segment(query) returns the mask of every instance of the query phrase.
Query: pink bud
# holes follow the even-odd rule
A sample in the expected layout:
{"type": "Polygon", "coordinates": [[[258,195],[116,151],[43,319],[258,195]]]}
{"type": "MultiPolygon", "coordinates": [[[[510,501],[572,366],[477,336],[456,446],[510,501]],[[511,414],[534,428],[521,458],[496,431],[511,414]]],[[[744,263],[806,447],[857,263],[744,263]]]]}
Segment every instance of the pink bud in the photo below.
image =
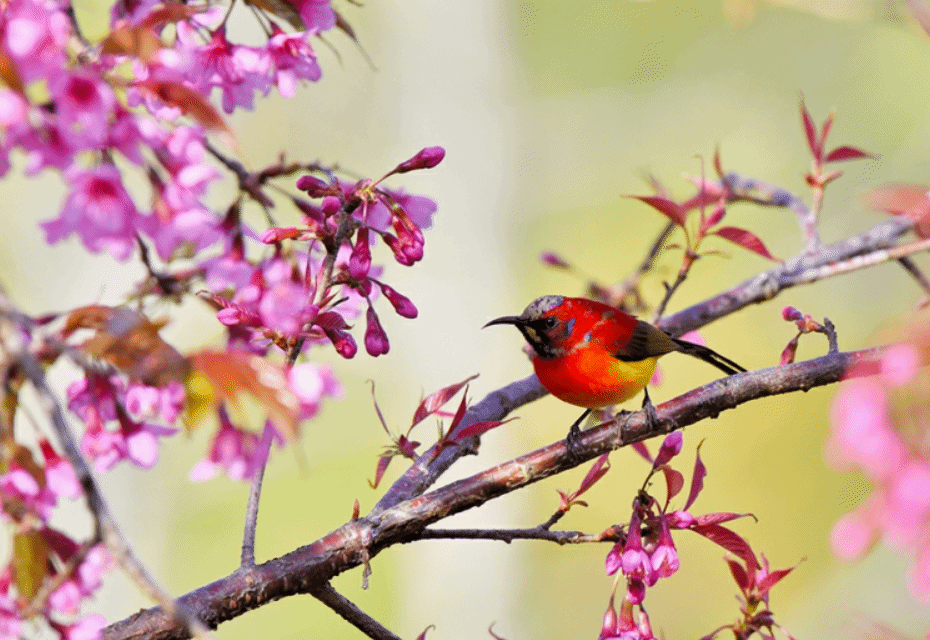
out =
{"type": "Polygon", "coordinates": [[[329,217],[339,212],[342,205],[341,201],[336,196],[326,196],[321,203],[321,209],[325,216],[329,217]]]}
{"type": "Polygon", "coordinates": [[[242,315],[240,310],[234,307],[228,307],[217,312],[217,320],[227,326],[239,325],[242,320],[242,315]]]}
{"type": "Polygon", "coordinates": [[[352,278],[358,280],[364,279],[368,274],[371,264],[371,256],[369,240],[369,228],[363,227],[358,231],[356,243],[352,250],[349,261],[349,271],[352,278]]]}
{"type": "Polygon", "coordinates": [[[568,269],[572,266],[556,254],[551,252],[545,252],[541,254],[541,261],[545,264],[552,267],[560,269],[568,269]]]}
{"type": "Polygon", "coordinates": [[[371,356],[376,357],[388,353],[390,347],[388,338],[373,308],[369,306],[366,316],[367,324],[365,336],[365,344],[366,350],[371,356]]]}
{"type": "Polygon", "coordinates": [[[320,197],[332,192],[332,187],[327,183],[311,175],[306,175],[299,178],[296,185],[298,189],[307,192],[312,198],[320,197]]]}
{"type": "Polygon", "coordinates": [[[784,320],[789,321],[797,321],[803,317],[801,312],[792,306],[785,306],[782,311],[782,316],[784,320]]]}
{"type": "Polygon", "coordinates": [[[379,281],[377,283],[385,296],[392,305],[398,315],[407,318],[416,318],[418,315],[418,310],[411,300],[399,293],[391,287],[379,281]]]}
{"type": "Polygon", "coordinates": [[[261,242],[268,244],[273,244],[285,239],[292,239],[298,237],[301,233],[301,231],[294,227],[272,227],[263,232],[260,237],[261,242]]]}
{"type": "Polygon", "coordinates": [[[327,336],[332,342],[337,352],[343,357],[347,359],[353,358],[357,352],[357,345],[353,337],[348,333],[340,329],[323,329],[327,336]]]}
{"type": "Polygon", "coordinates": [[[406,161],[398,165],[392,173],[399,174],[414,170],[432,168],[439,164],[443,159],[445,155],[444,147],[436,146],[424,148],[413,157],[406,161]]]}

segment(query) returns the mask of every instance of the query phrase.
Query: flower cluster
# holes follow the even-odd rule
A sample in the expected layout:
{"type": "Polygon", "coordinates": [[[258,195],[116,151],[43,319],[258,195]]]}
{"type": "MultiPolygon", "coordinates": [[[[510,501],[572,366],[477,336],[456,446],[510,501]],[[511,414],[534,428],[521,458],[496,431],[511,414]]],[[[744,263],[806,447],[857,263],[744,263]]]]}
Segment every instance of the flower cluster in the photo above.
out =
{"type": "Polygon", "coordinates": [[[914,550],[916,556],[907,582],[913,597],[923,602],[930,602],[930,537],[926,534],[930,526],[930,447],[927,438],[928,428],[925,408],[929,399],[927,373],[921,369],[927,358],[928,331],[922,329],[909,339],[890,348],[877,364],[864,364],[851,369],[834,399],[831,414],[831,432],[827,442],[827,458],[840,470],[860,469],[873,483],[873,493],[853,511],[845,515],[835,524],[831,538],[834,551],[841,559],[852,560],[863,556],[880,537],[893,548],[914,550]]]}
{"type": "MultiPolygon", "coordinates": [[[[652,464],[652,469],[633,503],[633,511],[628,524],[613,527],[619,538],[605,560],[607,575],[616,575],[598,639],[650,640],[654,638],[649,617],[643,605],[648,588],[654,586],[661,578],[669,578],[678,571],[680,563],[672,532],[676,530],[690,530],[716,543],[732,553],[745,565],[746,579],[741,580],[734,569],[740,563],[736,560],[727,560],[743,593],[744,628],[753,632],[771,628],[775,623],[767,607],[769,590],[777,579],[764,580],[769,568],[759,563],[746,540],[721,524],[747,515],[725,512],[694,516],[688,511],[702,490],[706,469],[698,453],[693,471],[689,495],[683,509],[669,511],[670,502],[685,488],[684,476],[668,464],[682,451],[683,439],[680,432],[673,432],[666,437],[657,455],[653,458],[643,444],[634,445],[636,450],[652,464]],[[651,477],[660,472],[664,475],[667,492],[663,503],[647,492],[651,477]],[[619,607],[615,606],[616,594],[621,578],[625,581],[626,590],[619,607]]],[[[786,575],[790,569],[779,575],[778,579],[786,575]]]]}
{"type": "Polygon", "coordinates": [[[82,495],[82,490],[71,464],[57,453],[49,441],[43,440],[38,444],[43,458],[39,462],[26,448],[20,448],[9,464],[9,470],[0,477],[0,499],[3,505],[0,518],[13,527],[16,549],[15,557],[0,572],[0,638],[22,637],[27,617],[32,623],[39,618],[63,639],[97,638],[105,622],[102,616],[95,614],[80,615],[81,601],[91,596],[100,588],[102,576],[110,564],[107,554],[100,545],[85,549],[77,542],[49,523],[60,498],[75,499],[82,495]],[[45,593],[39,589],[43,581],[56,586],[45,593]]]}
{"type": "Polygon", "coordinates": [[[318,81],[321,73],[309,39],[334,26],[337,20],[327,0],[303,2],[299,11],[304,30],[290,34],[273,25],[264,45],[246,46],[231,43],[226,37],[224,8],[201,11],[189,8],[172,10],[156,2],[118,2],[111,12],[111,34],[97,47],[86,45],[80,57],[94,64],[69,65],[74,29],[63,4],[54,0],[12,0],[0,15],[0,47],[8,57],[9,88],[0,89],[0,176],[10,168],[10,155],[17,150],[26,155],[26,174],[33,175],[47,169],[60,170],[69,188],[59,216],[42,224],[50,244],[75,234],[90,252],[106,251],[122,261],[131,256],[138,233],[153,240],[163,259],[187,249],[200,250],[219,240],[218,219],[202,201],[210,184],[220,176],[204,159],[204,129],[224,126],[206,99],[213,87],[221,90],[224,110],[252,109],[254,94],[267,95],[273,85],[289,97],[300,80],[318,81]],[[124,186],[127,171],[145,169],[151,191],[150,197],[134,198],[124,186]],[[180,115],[190,116],[199,126],[177,123],[180,115]],[[31,100],[32,95],[48,95],[41,103],[31,100]],[[138,205],[142,201],[155,203],[148,208],[138,205]],[[167,37],[173,24],[177,37],[167,37]]]}

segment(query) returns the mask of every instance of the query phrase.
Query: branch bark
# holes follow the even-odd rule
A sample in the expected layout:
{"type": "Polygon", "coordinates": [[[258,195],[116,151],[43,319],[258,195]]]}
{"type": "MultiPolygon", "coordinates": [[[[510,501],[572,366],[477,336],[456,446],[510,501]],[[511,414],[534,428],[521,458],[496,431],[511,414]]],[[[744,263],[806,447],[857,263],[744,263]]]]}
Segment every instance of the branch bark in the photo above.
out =
{"type": "MultiPolygon", "coordinates": [[[[380,510],[348,523],[311,544],[255,567],[243,567],[227,576],[178,598],[177,604],[182,610],[194,612],[209,628],[277,599],[296,594],[317,592],[334,576],[364,563],[386,548],[416,537],[428,525],[561,472],[613,449],[673,431],[752,400],[835,383],[856,363],[877,360],[884,351],[881,347],[846,353],[833,353],[804,362],[744,373],[707,384],[657,407],[658,420],[650,425],[641,412],[619,415],[616,419],[583,432],[577,457],[570,456],[563,440],[418,497],[380,510]]],[[[189,638],[187,629],[158,607],[140,612],[103,630],[106,640],[142,639],[157,640],[189,638]]],[[[493,394],[480,403],[497,404],[500,411],[505,403],[493,394]]]]}

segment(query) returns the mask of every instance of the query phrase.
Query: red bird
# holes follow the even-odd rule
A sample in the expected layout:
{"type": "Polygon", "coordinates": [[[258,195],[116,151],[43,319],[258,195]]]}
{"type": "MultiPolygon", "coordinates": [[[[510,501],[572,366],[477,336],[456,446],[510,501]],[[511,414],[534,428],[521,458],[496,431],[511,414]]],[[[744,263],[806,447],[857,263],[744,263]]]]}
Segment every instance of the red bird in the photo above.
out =
{"type": "MultiPolygon", "coordinates": [[[[558,399],[587,409],[572,426],[567,437],[569,449],[575,449],[580,435],[579,426],[592,410],[623,402],[645,389],[654,372],[658,357],[676,351],[696,357],[716,367],[728,375],[746,371],[742,366],[706,347],[676,338],[658,328],[605,304],[587,299],[548,295],[533,301],[521,315],[500,317],[484,325],[512,324],[518,328],[533,350],[532,360],[536,374],[542,385],[558,399]]],[[[654,409],[646,391],[643,406],[654,420],[654,409]]]]}

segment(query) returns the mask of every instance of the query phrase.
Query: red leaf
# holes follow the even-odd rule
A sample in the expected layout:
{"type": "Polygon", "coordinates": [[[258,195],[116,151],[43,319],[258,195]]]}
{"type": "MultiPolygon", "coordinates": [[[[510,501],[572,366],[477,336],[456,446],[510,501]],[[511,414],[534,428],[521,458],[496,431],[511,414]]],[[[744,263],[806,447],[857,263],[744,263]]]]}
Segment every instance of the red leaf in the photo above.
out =
{"type": "Polygon", "coordinates": [[[649,452],[645,442],[639,441],[632,444],[633,450],[640,454],[648,463],[653,464],[653,458],[649,452]]]}
{"type": "Polygon", "coordinates": [[[707,473],[706,467],[703,463],[700,457],[700,449],[703,443],[703,440],[697,447],[695,464],[692,476],[692,481],[689,496],[683,510],[687,511],[694,502],[703,488],[703,480],[707,473]]]}
{"type": "Polygon", "coordinates": [[[581,483],[578,490],[571,497],[576,498],[585,492],[603,477],[610,470],[609,457],[609,453],[605,453],[597,459],[590,469],[581,483]]]}
{"type": "Polygon", "coordinates": [[[272,363],[257,355],[243,352],[216,352],[207,350],[194,354],[189,358],[195,373],[201,375],[210,385],[220,400],[238,406],[241,394],[245,393],[267,411],[267,416],[288,441],[296,439],[300,417],[300,400],[289,384],[287,373],[283,367],[272,363]]]}
{"type": "Polygon", "coordinates": [[[234,138],[235,136],[223,117],[209,102],[204,95],[180,83],[165,80],[150,79],[134,83],[136,87],[150,94],[165,103],[178,108],[184,113],[209,129],[220,131],[234,138]]]}
{"type": "Polygon", "coordinates": [[[684,227],[686,215],[686,210],[679,204],[669,199],[657,196],[628,196],[641,201],[654,208],[668,217],[673,222],[679,226],[684,227]]]}
{"type": "Polygon", "coordinates": [[[797,566],[796,564],[795,566],[785,569],[774,571],[761,580],[758,585],[758,588],[760,595],[765,595],[779,582],[794,570],[797,566]]]}
{"type": "Polygon", "coordinates": [[[694,518],[694,522],[698,525],[707,525],[723,523],[746,517],[755,517],[752,513],[713,512],[713,513],[705,514],[694,518]]]}
{"type": "Polygon", "coordinates": [[[800,103],[800,109],[805,132],[810,151],[816,160],[820,160],[822,152],[821,145],[817,138],[816,127],[811,116],[806,107],[802,95],[800,103]]]}
{"type": "MultiPolygon", "coordinates": [[[[467,396],[468,388],[466,384],[466,387],[456,412],[453,416],[449,429],[450,434],[456,429],[464,416],[467,408],[467,396]]],[[[441,414],[443,412],[436,412],[441,414]]]]}
{"type": "Polygon", "coordinates": [[[454,435],[453,440],[455,442],[469,437],[481,435],[497,427],[517,419],[516,416],[503,421],[491,421],[477,422],[469,425],[454,435]]]}
{"type": "Polygon", "coordinates": [[[775,262],[781,262],[778,258],[774,257],[767,249],[761,239],[750,231],[741,228],[733,227],[722,227],[713,233],[744,248],[775,262]]]}
{"type": "Polygon", "coordinates": [[[389,455],[379,457],[376,469],[376,473],[374,481],[369,480],[369,484],[372,489],[376,489],[384,475],[393,457],[389,455]]]}
{"type": "Polygon", "coordinates": [[[705,235],[709,230],[721,222],[726,212],[723,200],[719,200],[709,216],[704,220],[702,222],[700,231],[701,235],[705,235]]]}
{"type": "Polygon", "coordinates": [[[834,149],[828,153],[824,160],[826,162],[835,162],[866,158],[875,158],[872,154],[851,146],[841,146],[834,149]]]}
{"type": "Polygon", "coordinates": [[[435,392],[423,399],[415,412],[410,429],[414,426],[430,415],[436,412],[469,382],[477,377],[477,375],[468,378],[458,383],[450,385],[435,392]]]}
{"type": "Polygon", "coordinates": [[[750,587],[750,578],[744,567],[740,563],[733,559],[728,557],[726,561],[730,569],[731,573],[741,592],[745,594],[750,587]]]}
{"type": "Polygon", "coordinates": [[[754,553],[746,540],[731,530],[716,524],[708,525],[693,525],[690,529],[703,536],[727,550],[743,560],[747,567],[754,571],[760,567],[754,553]]]}
{"type": "Polygon", "coordinates": [[[822,126],[819,141],[819,149],[822,155],[823,151],[823,148],[836,115],[836,111],[830,111],[822,126]]]}
{"type": "Polygon", "coordinates": [[[684,485],[684,475],[668,466],[662,466],[661,469],[665,475],[668,491],[666,505],[668,505],[674,497],[680,493],[684,485]]]}

